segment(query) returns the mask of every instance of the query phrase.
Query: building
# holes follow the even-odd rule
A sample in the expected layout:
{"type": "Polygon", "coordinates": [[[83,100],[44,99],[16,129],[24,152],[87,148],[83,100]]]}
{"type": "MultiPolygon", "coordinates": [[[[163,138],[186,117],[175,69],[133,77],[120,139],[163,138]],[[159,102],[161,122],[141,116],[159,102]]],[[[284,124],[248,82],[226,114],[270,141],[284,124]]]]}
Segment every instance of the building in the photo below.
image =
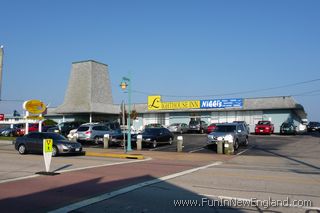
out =
{"type": "MultiPolygon", "coordinates": [[[[282,96],[280,97],[272,97],[248,98],[200,100],[173,102],[161,102],[161,108],[154,108],[150,107],[150,103],[142,104],[133,104],[131,108],[137,111],[138,117],[132,122],[135,129],[140,129],[145,125],[151,123],[159,123],[166,125],[177,122],[189,123],[190,119],[200,119],[208,123],[220,123],[238,121],[246,121],[250,126],[251,131],[254,131],[254,125],[260,120],[270,120],[274,124],[276,133],[279,132],[280,125],[287,120],[295,123],[302,131],[307,116],[302,105],[298,104],[291,96],[282,96]]],[[[116,120],[120,119],[121,108],[119,104],[114,104],[110,84],[108,65],[91,60],[72,63],[72,69],[68,85],[63,104],[55,109],[49,109],[46,117],[60,121],[71,120],[80,120],[90,122],[112,120],[116,120]]],[[[153,99],[154,103],[161,100],[153,99]]]]}

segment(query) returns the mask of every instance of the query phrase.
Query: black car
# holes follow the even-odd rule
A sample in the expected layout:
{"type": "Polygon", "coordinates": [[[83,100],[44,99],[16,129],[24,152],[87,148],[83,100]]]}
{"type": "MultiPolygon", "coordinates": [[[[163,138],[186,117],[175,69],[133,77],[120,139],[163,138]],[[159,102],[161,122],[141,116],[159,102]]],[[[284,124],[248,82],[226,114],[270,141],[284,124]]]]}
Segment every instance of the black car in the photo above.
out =
{"type": "Polygon", "coordinates": [[[295,134],[297,133],[296,128],[296,126],[292,123],[284,122],[280,127],[280,134],[295,134]]]}
{"type": "Polygon", "coordinates": [[[32,132],[28,134],[18,138],[14,142],[15,148],[20,154],[33,153],[43,153],[43,140],[46,139],[53,139],[52,156],[56,156],[60,154],[64,154],[73,153],[79,154],[83,153],[81,144],[76,142],[71,142],[61,135],[56,133],[38,132],[32,132]]]}
{"type": "Polygon", "coordinates": [[[307,131],[310,132],[319,131],[320,133],[320,122],[309,122],[309,124],[307,126],[307,131]]]}
{"type": "Polygon", "coordinates": [[[141,133],[142,137],[142,143],[150,146],[154,148],[160,143],[165,143],[172,144],[174,137],[173,133],[171,133],[168,129],[163,127],[158,127],[160,128],[145,128],[143,132],[141,133]]]}
{"type": "Polygon", "coordinates": [[[63,122],[59,124],[58,125],[51,128],[47,129],[47,132],[54,132],[62,134],[63,136],[67,136],[69,134],[70,130],[75,129],[76,129],[84,122],[75,121],[71,121],[73,122],[63,122]]]}

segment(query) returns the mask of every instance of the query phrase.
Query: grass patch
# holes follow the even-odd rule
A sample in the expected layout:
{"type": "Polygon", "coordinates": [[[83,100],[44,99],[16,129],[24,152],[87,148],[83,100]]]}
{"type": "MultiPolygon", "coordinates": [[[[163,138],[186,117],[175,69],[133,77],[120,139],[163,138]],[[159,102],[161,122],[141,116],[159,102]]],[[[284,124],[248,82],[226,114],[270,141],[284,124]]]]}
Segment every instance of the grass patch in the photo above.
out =
{"type": "Polygon", "coordinates": [[[0,140],[12,141],[16,139],[16,137],[10,137],[0,136],[0,140]]]}

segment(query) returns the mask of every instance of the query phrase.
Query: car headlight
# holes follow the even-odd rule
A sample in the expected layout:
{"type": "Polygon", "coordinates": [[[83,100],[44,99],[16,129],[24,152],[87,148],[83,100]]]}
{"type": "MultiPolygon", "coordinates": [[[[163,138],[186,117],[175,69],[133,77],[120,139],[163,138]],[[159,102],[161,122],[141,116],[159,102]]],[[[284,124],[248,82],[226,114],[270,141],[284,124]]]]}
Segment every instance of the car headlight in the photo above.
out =
{"type": "Polygon", "coordinates": [[[234,138],[233,137],[232,135],[226,135],[224,139],[224,140],[232,143],[234,138]]]}
{"type": "Polygon", "coordinates": [[[146,141],[151,141],[151,138],[147,138],[146,141]]]}
{"type": "Polygon", "coordinates": [[[214,138],[212,134],[211,136],[210,133],[207,137],[209,138],[207,139],[213,139],[214,138]]]}
{"type": "Polygon", "coordinates": [[[73,147],[69,144],[63,144],[62,147],[64,149],[68,149],[73,147]]]}

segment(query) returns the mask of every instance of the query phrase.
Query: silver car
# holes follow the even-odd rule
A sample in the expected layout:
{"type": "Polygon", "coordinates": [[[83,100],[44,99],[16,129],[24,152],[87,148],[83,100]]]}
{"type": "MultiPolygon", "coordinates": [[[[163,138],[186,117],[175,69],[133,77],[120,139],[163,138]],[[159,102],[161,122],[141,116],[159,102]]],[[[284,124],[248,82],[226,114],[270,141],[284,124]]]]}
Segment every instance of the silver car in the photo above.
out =
{"type": "Polygon", "coordinates": [[[240,145],[244,145],[247,146],[249,142],[249,136],[246,128],[243,123],[228,123],[224,124],[218,124],[215,130],[207,136],[207,145],[212,145],[217,144],[217,141],[226,141],[233,142],[234,148],[236,150],[238,149],[240,145]]]}
{"type": "Polygon", "coordinates": [[[170,125],[169,124],[168,128],[170,132],[174,133],[178,133],[182,134],[188,132],[189,130],[189,128],[187,124],[185,123],[174,123],[170,125]]]}
{"type": "Polygon", "coordinates": [[[92,123],[90,124],[84,124],[80,126],[77,130],[76,135],[77,133],[77,141],[80,142],[93,142],[97,144],[100,143],[102,143],[103,136],[106,134],[112,135],[115,132],[107,127],[109,126],[107,126],[103,124],[92,123]]]}

